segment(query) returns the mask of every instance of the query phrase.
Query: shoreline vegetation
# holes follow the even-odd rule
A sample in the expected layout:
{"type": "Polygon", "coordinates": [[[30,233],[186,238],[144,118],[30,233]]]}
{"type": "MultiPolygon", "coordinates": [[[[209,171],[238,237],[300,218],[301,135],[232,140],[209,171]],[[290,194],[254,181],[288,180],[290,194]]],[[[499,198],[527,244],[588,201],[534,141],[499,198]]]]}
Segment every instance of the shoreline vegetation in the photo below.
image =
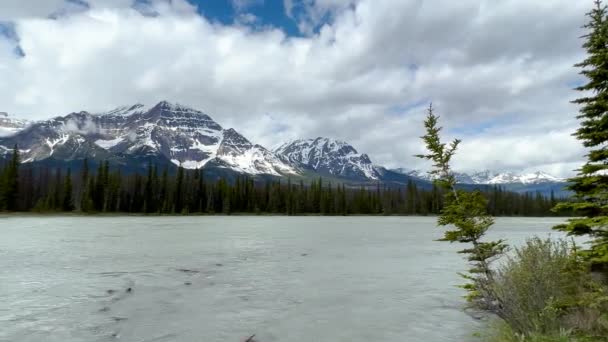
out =
{"type": "Polygon", "coordinates": [[[577,66],[588,81],[575,89],[585,94],[573,102],[581,106],[579,113],[580,126],[574,134],[588,149],[587,162],[579,169],[576,177],[570,179],[568,189],[575,193],[572,199],[554,206],[554,212],[570,212],[575,217],[552,228],[575,236],[584,236],[590,241],[584,246],[576,245],[574,239],[545,239],[530,237],[523,246],[511,250],[507,240],[487,241],[486,234],[494,223],[493,213],[488,210],[488,197],[477,190],[467,192],[456,187],[456,180],[451,169],[451,161],[461,141],[456,139],[449,143],[442,142],[440,134],[442,129],[431,105],[424,123],[426,134],[421,137],[428,153],[417,156],[433,163],[433,175],[437,176],[436,184],[444,190],[444,205],[437,219],[438,226],[446,228],[441,241],[464,244],[465,248],[457,252],[465,257],[469,266],[468,271],[460,274],[465,281],[460,287],[465,290],[469,307],[486,313],[491,320],[485,330],[474,335],[482,340],[494,342],[577,342],[608,341],[608,122],[608,87],[606,82],[608,73],[608,7],[600,0],[594,0],[595,7],[587,14],[589,21],[584,27],[587,31],[583,45],[588,55],[577,66]]]}
{"type": "MultiPolygon", "coordinates": [[[[469,270],[460,274],[466,283],[459,286],[465,291],[468,308],[484,313],[491,321],[486,330],[473,335],[484,341],[499,342],[608,341],[608,273],[605,267],[597,271],[598,256],[608,264],[608,250],[594,250],[598,244],[602,246],[601,235],[590,234],[592,250],[585,250],[575,244],[573,240],[530,237],[522,247],[516,248],[509,254],[510,247],[505,239],[486,241],[485,235],[495,222],[494,217],[488,213],[487,198],[479,191],[465,191],[456,187],[456,180],[451,170],[450,163],[461,141],[457,139],[449,144],[441,142],[438,118],[430,105],[425,123],[426,135],[422,137],[429,154],[417,156],[434,162],[432,174],[438,175],[436,184],[445,190],[444,198],[445,204],[437,220],[438,226],[445,227],[444,236],[439,241],[463,244],[467,247],[457,252],[468,260],[469,270]],[[497,267],[492,264],[499,259],[504,259],[497,267]]],[[[602,221],[579,217],[570,219],[581,230],[581,223],[599,225],[601,230],[605,227],[602,221]]],[[[569,224],[560,224],[553,229],[564,230],[569,224]]],[[[578,205],[568,202],[560,204],[555,207],[578,205]]]]}
{"type": "MultiPolygon", "coordinates": [[[[223,213],[190,213],[186,214],[168,213],[139,213],[117,212],[84,212],[76,211],[68,212],[54,211],[38,212],[34,211],[18,212],[0,211],[0,218],[17,217],[112,217],[232,217],[294,217],[296,218],[301,217],[350,217],[384,217],[388,218],[405,217],[438,218],[438,214],[415,215],[401,214],[350,214],[346,215],[336,214],[323,214],[307,213],[291,215],[283,213],[231,213],[227,214],[223,213]]],[[[498,218],[508,218],[557,219],[561,218],[565,220],[570,219],[570,216],[513,216],[504,215],[493,217],[498,218]]]]}

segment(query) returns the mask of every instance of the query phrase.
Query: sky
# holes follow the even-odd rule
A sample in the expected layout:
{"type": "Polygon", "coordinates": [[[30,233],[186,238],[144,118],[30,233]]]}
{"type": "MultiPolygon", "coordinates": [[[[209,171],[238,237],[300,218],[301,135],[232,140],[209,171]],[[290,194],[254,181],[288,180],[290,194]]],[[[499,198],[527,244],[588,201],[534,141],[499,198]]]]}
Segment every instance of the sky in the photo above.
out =
{"type": "Polygon", "coordinates": [[[427,169],[429,164],[412,156],[425,151],[420,141],[426,109],[431,102],[441,119],[446,139],[461,138],[463,142],[453,164],[460,171],[492,170],[525,171],[541,170],[561,177],[573,175],[585,158],[585,148],[571,135],[577,127],[577,107],[569,102],[581,95],[571,89],[585,81],[573,65],[584,58],[581,35],[592,0],[432,0],[1,0],[0,5],[0,111],[22,118],[43,119],[78,111],[103,112],[118,106],[138,103],[153,104],[165,99],[204,111],[224,127],[233,127],[253,142],[271,148],[293,139],[323,136],[347,141],[382,166],[427,169]]]}

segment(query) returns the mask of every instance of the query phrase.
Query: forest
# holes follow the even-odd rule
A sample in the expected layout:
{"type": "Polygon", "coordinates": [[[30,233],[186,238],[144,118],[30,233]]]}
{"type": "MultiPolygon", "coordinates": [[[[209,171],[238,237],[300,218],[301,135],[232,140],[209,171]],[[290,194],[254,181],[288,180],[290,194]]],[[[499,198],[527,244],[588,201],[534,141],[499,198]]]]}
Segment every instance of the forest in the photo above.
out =
{"type": "MultiPolygon", "coordinates": [[[[16,146],[8,162],[0,168],[0,210],[14,212],[63,212],[173,214],[240,214],[328,215],[438,215],[443,207],[444,190],[435,185],[426,189],[410,181],[402,187],[380,185],[355,187],[344,184],[333,184],[321,178],[310,181],[274,180],[261,181],[244,176],[231,181],[225,179],[211,180],[206,177],[203,170],[189,170],[179,167],[175,174],[170,174],[166,168],[160,170],[154,165],[149,165],[147,174],[122,174],[117,170],[113,170],[107,161],[92,166],[86,158],[77,174],[57,168],[40,167],[36,168],[24,167],[20,164],[18,150],[16,146]]],[[[494,216],[548,216],[557,215],[550,210],[561,200],[552,194],[548,197],[537,193],[522,194],[506,191],[499,186],[485,188],[483,192],[487,199],[487,210],[494,216]]]]}

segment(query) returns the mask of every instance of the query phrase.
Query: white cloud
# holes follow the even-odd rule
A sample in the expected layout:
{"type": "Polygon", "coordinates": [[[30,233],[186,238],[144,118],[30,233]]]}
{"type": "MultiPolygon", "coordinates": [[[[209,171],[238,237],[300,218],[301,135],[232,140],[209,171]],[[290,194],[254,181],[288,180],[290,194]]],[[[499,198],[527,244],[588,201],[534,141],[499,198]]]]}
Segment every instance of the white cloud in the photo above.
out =
{"type": "Polygon", "coordinates": [[[296,21],[300,31],[305,34],[311,35],[318,26],[327,21],[332,21],[338,13],[347,9],[354,5],[359,1],[355,0],[283,0],[284,7],[286,16],[296,21]]]}
{"type": "Polygon", "coordinates": [[[253,141],[272,147],[289,138],[327,136],[347,140],[378,162],[389,166],[422,167],[427,164],[411,156],[419,151],[425,102],[434,101],[447,133],[464,138],[463,148],[457,160],[459,168],[549,168],[563,175],[583,158],[584,150],[569,134],[576,128],[576,107],[567,102],[578,95],[567,86],[580,78],[572,65],[583,57],[579,30],[591,1],[552,0],[548,1],[508,0],[499,2],[487,0],[439,1],[342,0],[284,1],[286,9],[309,36],[288,38],[280,29],[248,27],[245,19],[230,27],[212,23],[197,14],[195,7],[183,0],[156,0],[152,5],[160,17],[144,17],[125,0],[91,0],[91,10],[50,21],[44,17],[61,5],[50,0],[40,7],[40,1],[5,0],[0,3],[0,14],[14,22],[26,58],[18,59],[12,52],[12,45],[0,38],[0,110],[31,118],[42,118],[81,110],[100,111],[135,102],[153,103],[165,99],[191,105],[207,112],[222,125],[235,127],[253,141]]]}
{"type": "Polygon", "coordinates": [[[230,0],[233,7],[237,12],[241,12],[246,10],[253,6],[257,6],[262,5],[264,4],[264,0],[230,0]]]}
{"type": "Polygon", "coordinates": [[[17,18],[32,17],[45,17],[60,8],[64,4],[64,0],[47,0],[43,1],[35,0],[23,0],[19,1],[15,0],[7,0],[0,3],[0,20],[12,20],[17,18]]]}

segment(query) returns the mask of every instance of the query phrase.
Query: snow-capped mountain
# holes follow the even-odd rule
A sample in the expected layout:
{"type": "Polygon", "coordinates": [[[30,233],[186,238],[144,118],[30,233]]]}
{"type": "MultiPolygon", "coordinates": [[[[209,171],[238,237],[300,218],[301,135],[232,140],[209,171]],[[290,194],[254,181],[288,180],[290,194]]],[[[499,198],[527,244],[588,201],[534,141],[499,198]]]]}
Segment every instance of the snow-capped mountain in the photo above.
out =
{"type": "Polygon", "coordinates": [[[296,140],[286,143],[277,148],[274,152],[293,164],[303,169],[311,170],[319,173],[339,177],[372,180],[378,180],[381,176],[377,169],[373,164],[367,154],[361,154],[352,146],[346,142],[327,138],[319,137],[315,139],[296,140]]]}
{"type": "Polygon", "coordinates": [[[493,176],[492,178],[488,180],[488,184],[500,184],[511,183],[532,184],[536,184],[558,182],[562,182],[566,180],[551,175],[547,173],[540,171],[529,173],[524,173],[518,174],[510,172],[501,173],[493,176]]]}
{"type": "Polygon", "coordinates": [[[97,159],[138,157],[143,156],[159,156],[186,168],[199,168],[203,166],[213,166],[250,174],[264,174],[275,175],[296,174],[298,170],[264,147],[252,143],[233,129],[224,129],[210,117],[202,112],[188,107],[164,101],[150,107],[139,104],[118,108],[108,112],[93,114],[86,112],[72,113],[65,116],[35,123],[12,136],[0,138],[0,154],[3,146],[6,151],[17,143],[22,154],[22,161],[29,162],[44,160],[50,158],[62,160],[75,160],[87,157],[97,159]]]}
{"type": "MultiPolygon", "coordinates": [[[[134,167],[140,170],[147,168],[147,162],[181,165],[189,169],[207,168],[222,169],[253,175],[271,175],[275,176],[308,175],[330,176],[358,182],[377,181],[402,185],[411,180],[428,186],[430,178],[426,172],[403,169],[388,170],[383,167],[374,165],[367,154],[360,153],[351,145],[343,141],[320,137],[315,139],[297,140],[287,143],[272,151],[251,142],[234,129],[225,129],[206,114],[192,108],[164,101],[152,106],[138,104],[121,107],[101,113],[77,112],[43,121],[31,122],[11,118],[5,113],[0,113],[0,157],[9,153],[16,144],[19,148],[22,162],[42,162],[61,163],[81,160],[87,158],[98,160],[109,160],[130,170],[134,167]]],[[[496,172],[486,171],[472,173],[455,173],[458,182],[464,184],[519,184],[525,187],[563,182],[563,180],[542,172],[528,173],[496,172]]]]}
{"type": "MultiPolygon", "coordinates": [[[[501,172],[495,172],[488,170],[484,170],[484,171],[472,173],[467,173],[455,172],[454,174],[458,183],[465,184],[522,184],[527,185],[532,184],[555,183],[565,182],[565,180],[540,171],[529,173],[501,172]]],[[[394,169],[392,170],[394,171],[424,180],[431,181],[432,177],[426,172],[418,170],[410,170],[402,168],[394,169]]]]}
{"type": "Polygon", "coordinates": [[[31,122],[27,120],[13,118],[9,116],[7,112],[0,112],[0,137],[4,137],[12,135],[27,127],[31,122]]]}

